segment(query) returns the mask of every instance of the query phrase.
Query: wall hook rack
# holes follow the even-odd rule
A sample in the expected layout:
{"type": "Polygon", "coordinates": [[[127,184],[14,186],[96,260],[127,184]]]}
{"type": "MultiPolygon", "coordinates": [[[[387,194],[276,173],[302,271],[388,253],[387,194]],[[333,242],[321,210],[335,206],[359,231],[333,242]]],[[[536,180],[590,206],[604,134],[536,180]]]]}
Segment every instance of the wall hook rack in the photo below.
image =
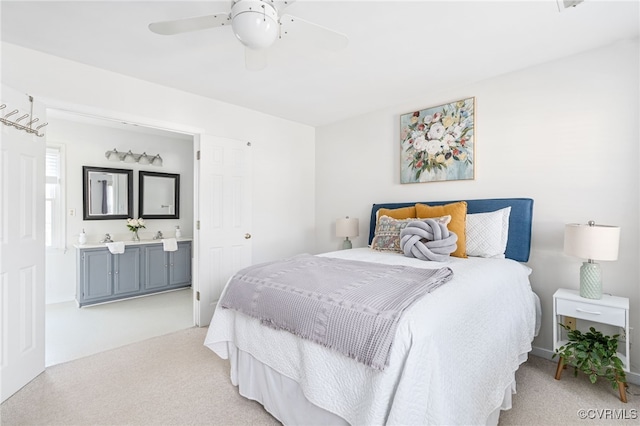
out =
{"type": "MultiPolygon", "coordinates": [[[[43,128],[49,124],[47,123],[42,124],[34,128],[31,126],[40,120],[38,118],[33,118],[27,122],[21,125],[20,121],[27,119],[29,116],[29,114],[24,114],[13,121],[8,118],[11,117],[19,113],[19,109],[15,109],[0,118],[0,122],[5,125],[17,128],[17,129],[22,130],[35,135],[39,137],[43,137],[44,133],[39,132],[41,128],[43,128]]],[[[0,104],[0,111],[6,109],[6,104],[0,104]]]]}

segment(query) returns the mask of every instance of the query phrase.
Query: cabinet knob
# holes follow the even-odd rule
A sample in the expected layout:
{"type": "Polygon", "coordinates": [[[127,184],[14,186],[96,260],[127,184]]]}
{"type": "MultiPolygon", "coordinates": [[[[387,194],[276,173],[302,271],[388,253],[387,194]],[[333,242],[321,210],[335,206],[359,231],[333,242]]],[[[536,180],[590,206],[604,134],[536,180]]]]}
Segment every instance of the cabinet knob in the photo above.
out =
{"type": "Polygon", "coordinates": [[[246,233],[244,236],[245,239],[250,239],[252,237],[250,233],[246,233]]]}

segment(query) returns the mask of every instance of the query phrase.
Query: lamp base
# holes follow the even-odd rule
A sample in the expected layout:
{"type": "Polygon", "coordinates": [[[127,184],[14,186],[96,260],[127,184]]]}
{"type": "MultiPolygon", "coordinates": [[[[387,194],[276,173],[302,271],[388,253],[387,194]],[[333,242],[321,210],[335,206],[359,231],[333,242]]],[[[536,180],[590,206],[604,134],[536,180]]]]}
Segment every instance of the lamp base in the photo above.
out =
{"type": "Polygon", "coordinates": [[[580,296],[585,298],[594,299],[602,299],[602,282],[600,265],[593,262],[584,262],[581,267],[580,272],[580,296]]]}
{"type": "Polygon", "coordinates": [[[347,236],[345,240],[343,243],[342,249],[352,249],[352,243],[347,236]]]}

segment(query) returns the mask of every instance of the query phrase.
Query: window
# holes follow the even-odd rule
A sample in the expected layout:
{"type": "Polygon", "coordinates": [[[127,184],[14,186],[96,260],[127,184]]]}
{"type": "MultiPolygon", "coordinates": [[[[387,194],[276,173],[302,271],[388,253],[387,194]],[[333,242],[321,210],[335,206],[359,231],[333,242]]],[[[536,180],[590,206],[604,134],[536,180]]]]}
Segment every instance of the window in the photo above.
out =
{"type": "Polygon", "coordinates": [[[48,144],[46,149],[45,162],[45,243],[47,248],[56,249],[65,249],[65,229],[64,198],[62,180],[63,182],[63,146],[48,144]]]}

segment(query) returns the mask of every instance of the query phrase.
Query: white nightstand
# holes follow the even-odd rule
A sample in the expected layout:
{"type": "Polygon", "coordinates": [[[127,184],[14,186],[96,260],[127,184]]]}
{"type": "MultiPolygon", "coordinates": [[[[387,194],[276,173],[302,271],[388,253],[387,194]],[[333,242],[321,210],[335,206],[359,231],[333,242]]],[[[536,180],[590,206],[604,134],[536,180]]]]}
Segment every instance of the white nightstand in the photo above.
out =
{"type": "MultiPolygon", "coordinates": [[[[630,346],[629,341],[630,332],[629,327],[629,298],[603,295],[601,299],[590,299],[581,297],[578,290],[558,289],[553,296],[553,318],[554,322],[553,335],[553,346],[554,351],[565,344],[568,340],[563,340],[563,330],[559,324],[563,322],[561,317],[570,317],[602,324],[617,326],[624,330],[625,342],[625,350],[622,354],[619,347],[619,357],[623,364],[623,368],[626,372],[630,372],[629,359],[630,346]]],[[[555,378],[559,379],[561,369],[560,364],[555,378]]],[[[621,400],[623,395],[621,388],[621,400]]]]}

